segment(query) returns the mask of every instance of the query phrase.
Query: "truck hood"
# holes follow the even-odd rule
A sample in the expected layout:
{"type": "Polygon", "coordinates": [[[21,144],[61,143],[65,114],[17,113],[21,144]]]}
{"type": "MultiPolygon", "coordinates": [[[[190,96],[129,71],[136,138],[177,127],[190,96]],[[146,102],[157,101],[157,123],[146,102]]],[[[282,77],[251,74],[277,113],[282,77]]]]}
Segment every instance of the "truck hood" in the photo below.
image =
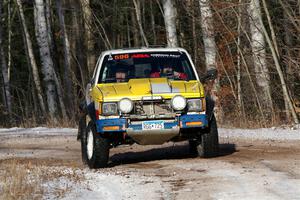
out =
{"type": "Polygon", "coordinates": [[[187,98],[195,98],[204,97],[204,92],[202,84],[198,81],[195,80],[191,81],[179,81],[169,80],[166,78],[148,78],[146,79],[131,79],[126,83],[114,83],[98,84],[97,87],[102,92],[103,101],[118,101],[123,98],[129,98],[133,100],[140,100],[144,97],[153,96],[161,96],[166,99],[172,98],[174,96],[179,94],[187,98]]]}

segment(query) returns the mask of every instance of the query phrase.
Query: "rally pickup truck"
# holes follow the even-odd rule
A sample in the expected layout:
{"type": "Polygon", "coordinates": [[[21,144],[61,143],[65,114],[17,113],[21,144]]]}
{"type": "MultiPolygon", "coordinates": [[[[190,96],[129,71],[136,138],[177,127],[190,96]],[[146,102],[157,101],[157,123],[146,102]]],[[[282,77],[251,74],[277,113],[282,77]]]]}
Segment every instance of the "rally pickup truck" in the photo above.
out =
{"type": "Polygon", "coordinates": [[[138,49],[125,49],[105,51],[100,55],[91,80],[87,86],[85,101],[80,107],[81,111],[81,118],[79,124],[79,133],[78,137],[81,141],[82,156],[83,162],[91,168],[99,168],[107,166],[109,159],[109,149],[124,144],[156,145],[171,141],[175,142],[189,140],[190,151],[201,157],[212,157],[217,155],[219,143],[216,119],[213,112],[214,102],[205,95],[202,83],[216,78],[216,69],[208,70],[206,75],[199,78],[188,52],[181,48],[140,48],[138,49]]]}

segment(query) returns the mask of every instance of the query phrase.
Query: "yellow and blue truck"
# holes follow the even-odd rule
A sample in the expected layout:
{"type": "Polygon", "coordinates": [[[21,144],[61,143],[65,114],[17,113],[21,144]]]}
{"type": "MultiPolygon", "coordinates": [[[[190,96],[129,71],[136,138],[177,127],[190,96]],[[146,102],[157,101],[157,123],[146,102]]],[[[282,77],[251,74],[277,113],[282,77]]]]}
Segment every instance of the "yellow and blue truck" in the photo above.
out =
{"type": "Polygon", "coordinates": [[[204,88],[202,83],[216,78],[216,69],[208,70],[206,75],[200,79],[187,51],[181,48],[139,48],[137,49],[123,49],[106,51],[101,54],[96,65],[92,78],[87,86],[85,101],[81,106],[82,116],[79,125],[79,137],[81,141],[82,157],[84,162],[91,168],[104,167],[108,165],[110,148],[120,145],[137,143],[141,145],[162,144],[170,141],[174,142],[188,140],[191,152],[196,153],[201,157],[211,157],[217,155],[218,149],[218,133],[216,120],[213,112],[214,102],[209,98],[205,96],[204,88]]]}

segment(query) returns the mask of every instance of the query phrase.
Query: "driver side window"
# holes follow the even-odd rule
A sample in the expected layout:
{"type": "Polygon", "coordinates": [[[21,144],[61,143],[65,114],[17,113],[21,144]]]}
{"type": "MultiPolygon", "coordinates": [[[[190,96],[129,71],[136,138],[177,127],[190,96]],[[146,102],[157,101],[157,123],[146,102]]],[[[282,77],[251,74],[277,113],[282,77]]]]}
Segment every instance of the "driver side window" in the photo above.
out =
{"type": "Polygon", "coordinates": [[[105,82],[106,78],[107,78],[108,68],[106,67],[104,67],[104,69],[102,73],[101,82],[105,82]]]}

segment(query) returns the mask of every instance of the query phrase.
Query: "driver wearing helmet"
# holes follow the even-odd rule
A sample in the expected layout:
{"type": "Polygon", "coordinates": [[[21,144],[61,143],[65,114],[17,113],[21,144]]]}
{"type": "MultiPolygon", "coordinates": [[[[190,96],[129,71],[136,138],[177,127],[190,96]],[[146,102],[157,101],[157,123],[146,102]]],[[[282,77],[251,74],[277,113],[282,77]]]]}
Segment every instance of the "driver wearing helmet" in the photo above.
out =
{"type": "Polygon", "coordinates": [[[115,78],[117,83],[121,82],[125,82],[127,77],[126,74],[126,70],[123,68],[118,68],[115,73],[115,78]]]}
{"type": "Polygon", "coordinates": [[[166,64],[163,65],[161,69],[160,67],[160,71],[151,73],[150,76],[151,78],[168,77],[173,77],[178,79],[185,80],[187,79],[187,75],[185,73],[177,72],[173,69],[173,67],[166,63],[166,64]]]}

